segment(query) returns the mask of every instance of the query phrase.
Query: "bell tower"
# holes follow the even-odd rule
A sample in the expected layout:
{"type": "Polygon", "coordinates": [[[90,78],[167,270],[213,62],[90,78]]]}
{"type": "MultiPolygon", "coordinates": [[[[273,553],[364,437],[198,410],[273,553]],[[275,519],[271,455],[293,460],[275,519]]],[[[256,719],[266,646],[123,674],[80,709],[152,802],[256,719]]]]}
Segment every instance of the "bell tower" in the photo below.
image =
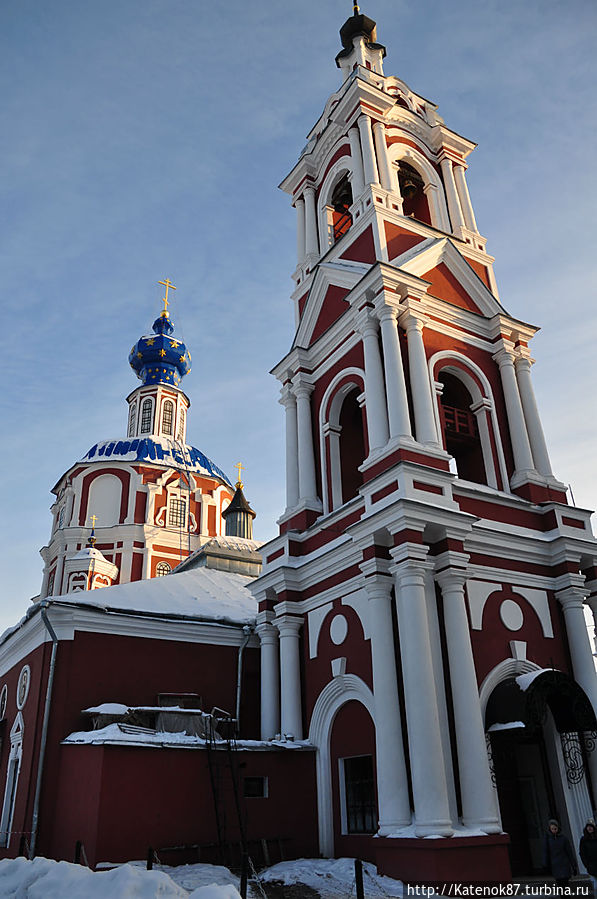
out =
{"type": "MultiPolygon", "coordinates": [[[[281,535],[263,548],[264,571],[251,588],[258,600],[262,661],[262,737],[308,738],[318,749],[318,809],[321,853],[364,855],[364,834],[372,835],[367,855],[384,871],[407,880],[505,880],[510,874],[505,830],[529,855],[532,838],[515,823],[531,811],[515,807],[492,763],[493,727],[521,725],[512,707],[494,718],[494,691],[519,675],[556,668],[567,685],[597,706],[597,681],[583,613],[583,601],[597,582],[592,574],[596,550],[588,511],[567,507],[565,486],[554,477],[533,391],[529,343],[537,329],[510,314],[501,303],[485,238],[479,231],[466,183],[466,168],[475,144],[447,127],[434,105],[382,68],[386,50],[378,41],[375,22],[357,8],[340,30],[342,48],[336,58],[342,84],[328,100],[295,166],[281,184],[297,213],[297,265],[293,275],[296,333],[290,350],[272,371],[280,382],[286,422],[286,507],[279,521],[281,535]],[[370,784],[368,801],[351,817],[356,781],[370,784]]],[[[586,780],[574,802],[563,789],[558,817],[565,819],[574,846],[582,829],[578,809],[597,805],[586,780]]],[[[556,730],[533,730],[547,767],[541,783],[561,777],[556,730]]]]}

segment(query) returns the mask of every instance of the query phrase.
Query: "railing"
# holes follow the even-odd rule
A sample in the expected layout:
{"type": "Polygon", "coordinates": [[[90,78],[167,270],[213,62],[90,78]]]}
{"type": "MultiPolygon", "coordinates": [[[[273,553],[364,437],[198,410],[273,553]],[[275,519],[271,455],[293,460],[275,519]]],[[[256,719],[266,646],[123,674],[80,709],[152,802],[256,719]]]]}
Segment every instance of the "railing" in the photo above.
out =
{"type": "Polygon", "coordinates": [[[352,215],[347,211],[336,219],[334,214],[333,232],[334,243],[341,238],[350,228],[352,224],[352,215]]]}
{"type": "Polygon", "coordinates": [[[478,438],[478,429],[476,417],[473,413],[468,410],[449,406],[442,404],[442,417],[445,430],[448,435],[464,438],[478,438]]]}

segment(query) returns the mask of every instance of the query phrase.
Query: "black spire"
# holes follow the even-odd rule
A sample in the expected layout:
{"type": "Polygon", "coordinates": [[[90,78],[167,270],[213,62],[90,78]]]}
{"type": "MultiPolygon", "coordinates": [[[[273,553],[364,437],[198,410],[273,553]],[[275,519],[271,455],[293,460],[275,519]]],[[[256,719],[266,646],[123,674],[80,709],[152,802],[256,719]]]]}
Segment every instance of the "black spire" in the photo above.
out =
{"type": "Polygon", "coordinates": [[[256,516],[245,497],[243,491],[243,485],[240,479],[240,469],[239,472],[239,479],[236,483],[236,490],[233,498],[229,506],[222,512],[222,516],[225,520],[226,526],[225,531],[227,536],[234,536],[252,540],[253,538],[252,528],[253,520],[256,516]]]}

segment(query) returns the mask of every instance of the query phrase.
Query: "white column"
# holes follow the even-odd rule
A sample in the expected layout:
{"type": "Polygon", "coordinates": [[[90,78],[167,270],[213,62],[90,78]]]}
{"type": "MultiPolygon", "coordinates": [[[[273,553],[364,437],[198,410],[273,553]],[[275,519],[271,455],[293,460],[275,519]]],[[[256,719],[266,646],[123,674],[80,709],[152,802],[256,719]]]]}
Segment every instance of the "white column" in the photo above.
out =
{"type": "Polygon", "coordinates": [[[563,609],[572,665],[575,679],[588,696],[597,715],[597,678],[588,630],[586,624],[583,608],[585,595],[580,587],[570,586],[555,593],[563,609]]]}
{"type": "Polygon", "coordinates": [[[305,202],[303,197],[298,197],[295,203],[297,214],[297,261],[299,265],[305,260],[306,247],[305,220],[305,202]]]}
{"type": "Polygon", "coordinates": [[[463,588],[466,578],[465,572],[449,568],[435,575],[442,590],[445,631],[448,655],[462,805],[463,821],[464,826],[481,830],[487,833],[497,833],[501,831],[488,761],[484,725],[482,717],[463,588]]]}
{"type": "Polygon", "coordinates": [[[437,835],[452,836],[452,828],[441,738],[425,600],[425,563],[406,560],[394,566],[397,612],[408,734],[411,773],[417,836],[437,835]]]}
{"type": "Polygon", "coordinates": [[[351,157],[353,162],[352,181],[353,203],[359,198],[363,191],[364,187],[364,175],[359,132],[358,128],[353,127],[348,130],[348,135],[351,151],[351,157]]]}
{"type": "Polygon", "coordinates": [[[375,575],[364,580],[369,599],[369,620],[371,632],[371,649],[374,697],[375,701],[375,724],[378,802],[379,810],[379,835],[386,835],[411,824],[411,813],[402,734],[391,606],[391,578],[375,575]]]}
{"type": "Polygon", "coordinates": [[[263,617],[262,621],[258,623],[256,629],[260,639],[261,659],[261,739],[266,740],[274,738],[276,734],[280,733],[280,684],[278,630],[270,623],[275,614],[271,612],[260,613],[258,620],[263,617]]]}
{"type": "Polygon", "coordinates": [[[365,374],[365,386],[367,425],[370,452],[381,448],[387,444],[389,436],[386,399],[385,394],[383,372],[378,339],[378,321],[370,315],[363,315],[358,322],[358,326],[363,339],[365,374]]]}
{"type": "Polygon", "coordinates": [[[365,115],[361,115],[357,122],[360,134],[363,160],[365,183],[379,185],[379,179],[375,155],[370,118],[365,115]]]}
{"type": "Polygon", "coordinates": [[[451,160],[444,156],[440,161],[449,213],[453,232],[455,233],[460,229],[465,227],[465,223],[456,188],[451,160]]]}
{"type": "Polygon", "coordinates": [[[67,585],[62,586],[63,573],[64,569],[64,561],[69,546],[66,543],[65,546],[60,548],[58,552],[58,557],[55,570],[54,582],[54,586],[52,591],[52,595],[59,595],[66,592],[67,585]]]}
{"type": "Polygon", "coordinates": [[[534,465],[515,373],[512,353],[505,349],[502,349],[492,357],[498,362],[503,388],[515,466],[517,472],[534,470],[534,465]]]}
{"type": "Polygon", "coordinates": [[[431,444],[438,444],[438,439],[433,408],[432,396],[426,356],[422,335],[423,321],[409,312],[402,320],[407,332],[410,381],[413,402],[417,442],[431,444]]]}
{"type": "Polygon", "coordinates": [[[546,477],[552,477],[553,473],[541,421],[536,402],[531,377],[531,361],[528,357],[520,356],[515,359],[515,368],[519,391],[534,462],[537,470],[546,477]]]}
{"type": "Polygon", "coordinates": [[[299,642],[299,632],[302,625],[302,618],[284,614],[276,619],[275,624],[280,634],[280,677],[281,699],[281,735],[291,735],[298,740],[302,740],[302,722],[301,699],[299,642]]]}
{"type": "Polygon", "coordinates": [[[388,156],[384,124],[377,120],[373,125],[373,132],[381,185],[385,190],[390,191],[394,189],[394,181],[397,181],[397,177],[393,179],[388,156]]]}
{"type": "Polygon", "coordinates": [[[317,502],[317,495],[311,412],[310,395],[313,389],[313,385],[299,380],[293,389],[297,399],[298,461],[299,493],[300,501],[310,500],[317,502]]]}
{"type": "Polygon", "coordinates": [[[297,403],[295,395],[287,384],[283,389],[280,402],[285,408],[286,444],[286,506],[287,510],[295,508],[299,500],[299,474],[298,451],[297,403]]]}
{"type": "Polygon", "coordinates": [[[409,414],[408,400],[398,330],[397,320],[398,312],[393,306],[384,305],[378,311],[381,328],[387,400],[390,438],[406,437],[412,439],[412,433],[409,414]]]}
{"type": "Polygon", "coordinates": [[[309,185],[304,188],[305,214],[305,251],[306,257],[319,255],[319,245],[317,223],[315,189],[309,185]]]}
{"type": "Polygon", "coordinates": [[[453,167],[453,172],[461,207],[467,228],[470,230],[478,233],[478,229],[469,193],[465,176],[465,169],[462,165],[455,163],[453,167]]]}

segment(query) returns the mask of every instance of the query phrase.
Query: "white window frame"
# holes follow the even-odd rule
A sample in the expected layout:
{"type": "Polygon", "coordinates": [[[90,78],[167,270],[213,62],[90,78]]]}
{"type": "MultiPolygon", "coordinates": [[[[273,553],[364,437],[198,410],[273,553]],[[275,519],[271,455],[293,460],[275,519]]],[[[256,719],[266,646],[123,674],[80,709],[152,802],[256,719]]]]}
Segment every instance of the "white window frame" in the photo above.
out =
{"type": "Polygon", "coordinates": [[[131,403],[129,410],[129,415],[127,433],[128,438],[134,437],[136,433],[137,420],[137,400],[131,403]]]}
{"type": "Polygon", "coordinates": [[[151,434],[153,432],[155,408],[154,398],[145,396],[140,402],[139,427],[139,435],[151,434]],[[149,430],[142,430],[143,414],[143,409],[147,401],[151,404],[150,409],[151,407],[149,426],[149,430]]]}
{"type": "Polygon", "coordinates": [[[0,848],[9,848],[13,822],[22,756],[22,750],[24,730],[24,723],[22,714],[19,710],[10,732],[11,747],[7,766],[6,783],[2,811],[0,818],[0,848]]]}
{"type": "Polygon", "coordinates": [[[162,404],[161,419],[161,431],[164,436],[174,437],[175,429],[175,403],[170,399],[164,399],[162,404]],[[170,413],[170,430],[168,433],[165,428],[165,419],[167,408],[168,406],[170,413]]]}

